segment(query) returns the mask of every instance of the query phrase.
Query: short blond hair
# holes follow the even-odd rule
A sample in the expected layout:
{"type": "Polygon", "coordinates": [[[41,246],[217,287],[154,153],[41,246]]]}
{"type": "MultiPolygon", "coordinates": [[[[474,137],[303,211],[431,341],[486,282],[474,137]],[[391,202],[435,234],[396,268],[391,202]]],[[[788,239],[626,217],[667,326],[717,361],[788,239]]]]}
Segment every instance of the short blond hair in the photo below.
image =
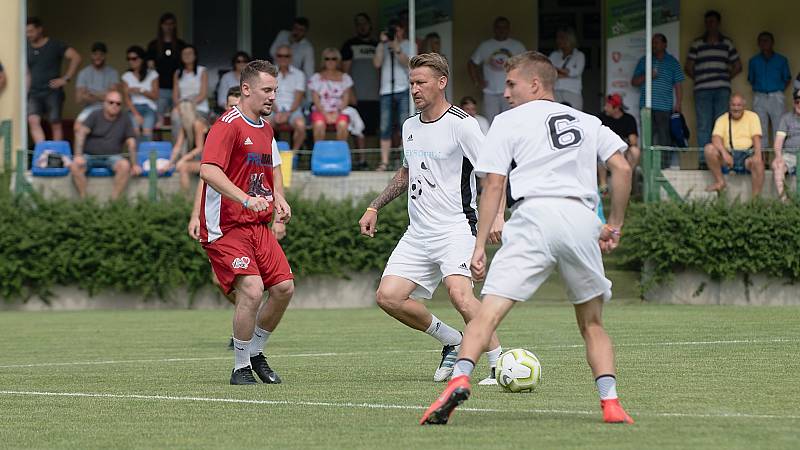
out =
{"type": "Polygon", "coordinates": [[[324,48],[321,54],[321,65],[324,67],[326,57],[331,56],[335,58],[341,63],[342,57],[340,51],[336,48],[332,47],[324,48]]]}
{"type": "Polygon", "coordinates": [[[505,63],[504,68],[507,73],[513,70],[517,69],[525,71],[528,75],[535,75],[541,82],[546,91],[553,91],[557,77],[557,70],[547,56],[537,51],[527,51],[509,58],[505,63]]]}
{"type": "Polygon", "coordinates": [[[410,71],[411,70],[423,67],[428,67],[440,76],[449,77],[449,65],[447,60],[443,55],[436,53],[424,53],[410,58],[408,65],[410,71]]]}

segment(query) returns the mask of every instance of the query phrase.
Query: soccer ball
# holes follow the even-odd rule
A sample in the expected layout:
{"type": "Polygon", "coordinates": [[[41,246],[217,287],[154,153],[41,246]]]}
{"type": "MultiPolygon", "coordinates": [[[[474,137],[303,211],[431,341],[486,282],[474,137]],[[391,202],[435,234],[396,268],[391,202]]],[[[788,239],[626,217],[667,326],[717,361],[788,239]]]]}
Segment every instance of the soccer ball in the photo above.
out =
{"type": "Polygon", "coordinates": [[[541,365],[536,355],[529,351],[524,349],[512,349],[503,353],[499,358],[496,369],[496,378],[498,383],[504,390],[512,392],[531,392],[538,384],[541,378],[541,365]]]}

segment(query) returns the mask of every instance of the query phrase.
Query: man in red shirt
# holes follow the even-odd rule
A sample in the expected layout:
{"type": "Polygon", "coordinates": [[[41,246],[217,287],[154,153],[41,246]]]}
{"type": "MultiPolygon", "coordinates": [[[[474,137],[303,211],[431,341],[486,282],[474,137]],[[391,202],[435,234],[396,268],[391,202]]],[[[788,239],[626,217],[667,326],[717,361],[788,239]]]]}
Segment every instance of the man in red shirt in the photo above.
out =
{"type": "Polygon", "coordinates": [[[257,60],[249,63],[241,73],[241,99],[238,105],[225,112],[212,127],[208,135],[201,164],[200,176],[207,185],[202,195],[200,239],[224,293],[234,292],[236,301],[233,323],[235,361],[230,384],[256,384],[253,372],[265,383],[281,383],[280,378],[269,366],[263,352],[264,345],[282,318],[294,291],[293,276],[287,260],[269,227],[274,210],[279,221],[285,223],[291,218],[291,210],[283,196],[282,187],[275,182],[273,174],[273,130],[262,117],[271,114],[277,87],[277,67],[265,61],[257,60]],[[261,304],[265,286],[269,293],[269,302],[261,304]]]}

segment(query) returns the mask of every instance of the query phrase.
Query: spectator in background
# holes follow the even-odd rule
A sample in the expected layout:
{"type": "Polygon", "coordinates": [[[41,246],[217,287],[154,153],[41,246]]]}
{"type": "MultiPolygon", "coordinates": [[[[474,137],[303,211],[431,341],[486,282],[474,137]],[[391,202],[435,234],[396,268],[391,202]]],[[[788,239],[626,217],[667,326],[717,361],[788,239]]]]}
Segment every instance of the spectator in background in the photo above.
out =
{"type": "Polygon", "coordinates": [[[764,31],[758,35],[758,46],[761,52],[749,59],[748,70],[748,80],[752,87],[754,93],[753,104],[753,111],[759,116],[763,133],[762,138],[762,148],[767,148],[769,144],[768,133],[771,125],[774,132],[785,110],[784,92],[791,84],[791,74],[787,58],[780,54],[774,52],[774,37],[771,32],[764,31]]]}
{"type": "MultiPolygon", "coordinates": [[[[681,113],[682,93],[682,83],[685,79],[682,69],[678,60],[666,51],[668,43],[666,36],[660,33],[655,33],[652,38],[652,49],[653,53],[652,62],[652,144],[660,146],[673,146],[670,121],[672,113],[681,113]]],[[[646,60],[644,56],[639,60],[634,72],[631,84],[640,88],[639,109],[644,108],[646,95],[645,75],[645,66],[646,60]]],[[[673,158],[672,165],[679,165],[678,161],[673,158]]],[[[672,152],[674,157],[678,152],[672,152]]]]}
{"type": "Polygon", "coordinates": [[[582,87],[582,76],[586,63],[585,55],[577,47],[577,38],[575,30],[571,27],[560,27],[556,33],[556,43],[557,49],[550,54],[549,58],[557,70],[558,76],[554,89],[555,101],[568,105],[578,110],[582,110],[583,106],[582,87]]]}
{"type": "Polygon", "coordinates": [[[123,74],[122,79],[125,102],[133,120],[134,128],[138,131],[142,141],[151,141],[157,114],[157,101],[159,97],[159,76],[157,71],[148,68],[145,59],[145,50],[139,46],[131,46],[126,51],[129,70],[123,74]]]}
{"type": "Polygon", "coordinates": [[[106,168],[114,172],[113,189],[111,195],[112,200],[119,198],[132,175],[140,175],[142,168],[137,164],[135,135],[131,121],[121,112],[122,96],[118,91],[110,91],[105,96],[103,108],[90,114],[75,133],[74,159],[70,167],[73,181],[81,198],[86,198],[87,180],[85,171],[96,166],[106,168]],[[123,154],[123,145],[127,147],[128,153],[128,160],[123,154]]]}
{"type": "Polygon", "coordinates": [[[308,19],[304,17],[298,17],[294,19],[291,30],[281,30],[277,35],[270,48],[270,54],[275,62],[278,46],[287,45],[291,47],[293,55],[293,65],[305,74],[306,79],[310,79],[315,72],[314,59],[314,49],[312,44],[306,36],[310,26],[308,19]]]}
{"type": "Polygon", "coordinates": [[[794,84],[793,88],[795,91],[800,90],[800,74],[799,72],[797,76],[795,79],[793,84],[794,84]]]}
{"type": "Polygon", "coordinates": [[[44,116],[49,122],[51,127],[53,140],[63,140],[63,131],[61,121],[62,109],[64,98],[63,88],[75,75],[81,61],[81,56],[75,49],[60,41],[50,38],[45,35],[42,23],[38,18],[32,17],[27,19],[26,36],[28,41],[27,50],[27,63],[28,67],[27,82],[28,89],[27,104],[28,124],[31,136],[35,143],[43,141],[45,137],[41,122],[44,116]],[[67,72],[62,76],[60,68],[64,57],[69,61],[67,72]]]}
{"type": "MultiPolygon", "coordinates": [[[[378,128],[380,113],[380,84],[379,73],[373,64],[373,60],[378,42],[372,35],[372,24],[369,16],[365,13],[358,13],[354,19],[356,35],[345,42],[341,48],[342,62],[342,71],[350,75],[354,84],[350,101],[365,119],[365,128],[367,133],[374,134],[378,128]]],[[[362,157],[366,156],[362,153],[362,157]]]]}
{"type": "Polygon", "coordinates": [[[206,68],[198,64],[198,55],[195,47],[191,45],[186,45],[181,52],[181,66],[173,75],[173,102],[176,106],[178,113],[186,110],[177,108],[178,103],[186,102],[190,104],[198,115],[208,120],[209,112],[209,108],[207,95],[208,87],[208,76],[206,68]]]}
{"type": "Polygon", "coordinates": [[[380,33],[380,43],[377,47],[373,62],[374,67],[381,70],[380,105],[381,110],[380,119],[380,139],[381,161],[376,171],[387,171],[394,125],[401,127],[403,122],[409,115],[409,92],[408,63],[411,50],[409,41],[406,37],[406,25],[399,20],[393,19],[389,22],[387,30],[380,33]]]}
{"type": "MultiPolygon", "coordinates": [[[[638,143],[638,137],[637,124],[635,118],[631,115],[625,112],[625,106],[622,97],[617,93],[607,96],[604,106],[604,111],[599,117],[603,125],[607,126],[624,141],[628,146],[627,150],[623,153],[634,172],[639,161],[641,152],[638,143]]],[[[607,169],[604,164],[598,163],[598,180],[600,193],[605,196],[608,192],[607,175],[607,169]]]]}
{"type": "Polygon", "coordinates": [[[341,61],[341,53],[335,48],[327,48],[322,51],[322,70],[312,76],[308,83],[312,97],[314,108],[311,114],[312,129],[315,142],[324,139],[327,125],[335,125],[337,140],[347,140],[348,132],[349,117],[342,112],[349,104],[348,95],[353,84],[352,77],[338,69],[341,61]]]}
{"type": "Polygon", "coordinates": [[[511,108],[503,95],[506,75],[504,67],[505,62],[511,57],[524,52],[526,48],[521,42],[510,38],[511,22],[507,17],[496,17],[493,28],[494,37],[481,43],[473,53],[467,65],[469,75],[475,87],[482,89],[483,97],[483,114],[490,123],[496,115],[511,108]]]}
{"type": "Polygon", "coordinates": [[[712,127],[719,116],[725,113],[729,103],[731,88],[731,79],[742,71],[741,60],[732,40],[720,33],[721,16],[719,12],[711,10],[705,13],[705,34],[692,42],[689,49],[685,66],[686,73],[694,82],[697,137],[698,145],[704,148],[711,140],[712,127]]]}
{"type": "Polygon", "coordinates": [[[103,42],[97,42],[92,45],[90,56],[91,64],[80,71],[76,81],[76,101],[84,107],[76,119],[75,126],[76,130],[90,113],[102,108],[105,95],[109,90],[119,90],[120,77],[117,71],[106,64],[107,48],[103,42]]]}
{"type": "Polygon", "coordinates": [[[248,53],[238,50],[232,59],[232,70],[225,73],[220,79],[216,93],[217,105],[224,110],[226,109],[227,99],[227,94],[231,88],[240,86],[240,77],[242,69],[250,62],[251,58],[248,53]]]}
{"type": "Polygon", "coordinates": [[[157,38],[149,43],[147,49],[148,66],[158,72],[159,78],[159,95],[157,112],[161,116],[168,114],[174,106],[172,93],[174,80],[173,74],[181,65],[180,55],[186,43],[178,38],[177,18],[173,13],[167,12],[160,17],[158,29],[157,38]]]}
{"type": "Polygon", "coordinates": [[[210,128],[208,122],[204,117],[200,116],[190,102],[180,102],[178,106],[181,127],[178,132],[170,159],[170,163],[167,169],[174,168],[179,174],[180,186],[183,193],[190,194],[191,174],[199,174],[202,154],[205,140],[210,128]]]}
{"type": "Polygon", "coordinates": [[[706,192],[722,191],[726,185],[723,175],[723,167],[739,173],[750,171],[752,178],[753,197],[759,196],[763,186],[764,174],[764,168],[761,143],[762,130],[758,115],[751,111],[746,110],[746,101],[741,95],[735,94],[730,97],[729,112],[722,115],[716,120],[712,134],[712,142],[704,147],[705,159],[714,179],[715,183],[707,187],[706,192]]]}
{"type": "Polygon", "coordinates": [[[292,65],[292,48],[287,45],[282,45],[277,48],[275,55],[278,67],[277,81],[279,88],[276,93],[275,103],[273,109],[273,113],[266,118],[277,132],[280,125],[288,124],[293,131],[292,140],[292,149],[296,150],[301,148],[306,138],[306,122],[302,109],[302,105],[306,91],[306,79],[304,73],[292,65]]]}
{"type": "Polygon", "coordinates": [[[490,126],[489,121],[484,117],[478,114],[477,101],[473,97],[469,96],[464,96],[460,102],[460,106],[463,110],[476,119],[478,123],[483,134],[485,135],[488,133],[490,126]]]}
{"type": "Polygon", "coordinates": [[[0,63],[0,95],[4,91],[7,84],[7,78],[2,63],[0,63]]]}
{"type": "Polygon", "coordinates": [[[791,171],[796,172],[797,164],[797,154],[800,149],[800,91],[795,91],[793,95],[793,109],[782,116],[778,125],[774,142],[775,157],[772,163],[772,168],[776,189],[780,198],[786,200],[784,182],[785,175],[787,171],[791,171]]]}
{"type": "Polygon", "coordinates": [[[424,39],[419,53],[434,53],[441,54],[441,38],[439,34],[435,32],[431,32],[426,35],[424,39]]]}

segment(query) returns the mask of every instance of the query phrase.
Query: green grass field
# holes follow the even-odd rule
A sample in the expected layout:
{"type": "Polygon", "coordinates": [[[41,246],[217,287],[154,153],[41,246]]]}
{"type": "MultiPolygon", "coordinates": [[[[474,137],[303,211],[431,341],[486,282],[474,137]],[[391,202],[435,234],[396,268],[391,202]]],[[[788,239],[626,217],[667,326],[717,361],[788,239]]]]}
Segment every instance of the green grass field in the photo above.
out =
{"type": "MultiPolygon", "coordinates": [[[[422,412],[444,386],[430,381],[439,357],[437,342],[424,334],[408,330],[376,308],[355,310],[291,310],[268,344],[270,362],[286,381],[283,385],[231,386],[227,384],[233,356],[226,348],[231,311],[134,311],[35,313],[8,312],[0,314],[0,448],[277,448],[407,449],[522,448],[771,448],[797,448],[800,431],[800,364],[800,308],[683,307],[617,302],[606,308],[606,324],[617,346],[620,398],[637,423],[631,426],[601,424],[599,404],[570,307],[562,302],[517,305],[499,331],[505,347],[524,347],[536,352],[543,364],[543,382],[534,394],[504,394],[496,387],[474,389],[472,398],[456,413],[447,427],[421,427],[416,424],[422,412]]],[[[431,308],[441,318],[457,324],[456,313],[439,300],[431,308]]],[[[480,361],[477,374],[484,375],[486,362],[480,361]]]]}

